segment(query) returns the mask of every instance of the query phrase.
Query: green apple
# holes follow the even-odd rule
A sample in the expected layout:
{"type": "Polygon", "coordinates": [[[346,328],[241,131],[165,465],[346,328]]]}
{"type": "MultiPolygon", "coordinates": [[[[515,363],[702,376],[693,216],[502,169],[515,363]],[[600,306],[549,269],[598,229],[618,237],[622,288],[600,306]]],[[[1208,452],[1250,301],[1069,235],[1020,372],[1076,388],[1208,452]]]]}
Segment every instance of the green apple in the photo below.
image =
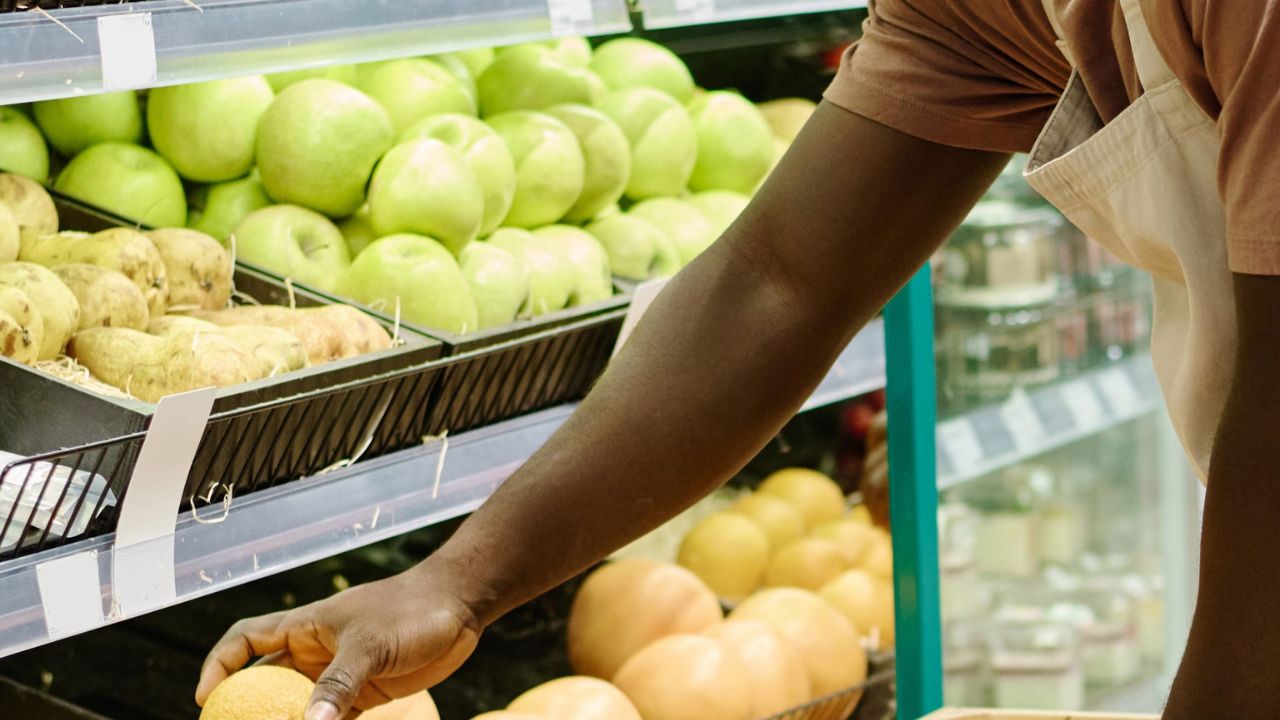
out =
{"type": "Polygon", "coordinates": [[[683,61],[668,49],[650,41],[638,38],[619,38],[605,43],[596,50],[589,66],[613,90],[636,87],[650,87],[666,93],[682,103],[688,102],[694,95],[694,84],[691,74],[683,61]]]}
{"type": "Polygon", "coordinates": [[[311,68],[268,74],[266,78],[275,93],[279,93],[288,87],[304,80],[319,78],[337,81],[354,87],[357,79],[356,65],[331,65],[326,67],[311,68]]]}
{"type": "Polygon", "coordinates": [[[690,188],[696,191],[719,189],[750,193],[770,169],[773,156],[774,137],[768,123],[752,103],[736,93],[725,91],[713,91],[702,95],[689,105],[698,136],[698,157],[694,172],[689,181],[690,188]]]}
{"type": "Polygon", "coordinates": [[[255,211],[246,217],[234,230],[237,258],[259,266],[297,282],[325,290],[333,290],[351,263],[349,251],[340,231],[328,218],[307,208],[291,205],[278,205],[255,211]]]}
{"type": "Polygon", "coordinates": [[[468,245],[461,254],[460,265],[469,286],[478,311],[478,330],[507,324],[513,322],[529,297],[529,277],[521,260],[508,251],[484,242],[476,242],[468,245]]]}
{"type": "Polygon", "coordinates": [[[13,107],[0,106],[0,171],[15,173],[43,183],[48,179],[49,169],[49,154],[44,138],[34,123],[23,113],[13,107]]]}
{"type": "Polygon", "coordinates": [[[664,277],[674,275],[682,265],[679,255],[674,245],[665,232],[646,220],[634,215],[616,214],[596,221],[587,227],[587,231],[596,237],[608,255],[610,266],[614,274],[620,277],[635,280],[644,280],[653,277],[664,277]]]}
{"type": "Polygon", "coordinates": [[[446,54],[455,57],[465,64],[472,78],[476,80],[493,61],[495,57],[495,50],[490,47],[479,47],[455,51],[446,54]]]}
{"type": "Polygon", "coordinates": [[[273,204],[256,173],[246,177],[209,186],[204,191],[204,202],[198,219],[189,219],[189,226],[213,237],[224,243],[239,224],[251,213],[273,204]]]}
{"type": "Polygon", "coordinates": [[[147,121],[153,147],[170,162],[182,177],[197,182],[220,182],[244,176],[254,165],[256,133],[259,121],[275,97],[270,85],[261,75],[235,78],[153,89],[148,96],[147,121]]]}
{"type": "Polygon", "coordinates": [[[349,215],[364,203],[365,189],[376,163],[390,147],[394,136],[390,121],[380,105],[359,91],[336,81],[325,79],[308,79],[289,86],[277,96],[262,117],[257,134],[257,161],[263,184],[272,198],[279,202],[299,205],[339,218],[349,215]]]}
{"type": "Polygon", "coordinates": [[[504,140],[515,162],[517,177],[515,196],[504,225],[527,228],[535,228],[557,222],[574,206],[583,191],[585,178],[585,159],[574,132],[558,119],[544,113],[517,111],[489,118],[489,124],[504,140]]]}
{"type": "Polygon", "coordinates": [[[562,57],[550,49],[536,45],[523,45],[501,52],[478,79],[478,89],[481,109],[485,117],[518,110],[539,110],[562,103],[590,104],[593,99],[593,84],[587,69],[566,63],[562,57]]]}
{"type": "Polygon", "coordinates": [[[425,117],[443,113],[459,113],[475,115],[477,110],[474,96],[460,80],[436,61],[424,58],[409,58],[379,63],[362,71],[359,88],[379,103],[386,111],[397,134],[425,117]]]}
{"type": "Polygon", "coordinates": [[[384,156],[374,173],[368,192],[371,225],[379,236],[405,233],[426,235],[438,240],[456,255],[477,236],[484,214],[484,194],[474,172],[463,157],[446,143],[432,139],[413,141],[395,146],[384,156]]]}
{"type": "Polygon", "coordinates": [[[570,222],[587,222],[621,198],[626,188],[631,172],[631,153],[628,138],[610,117],[590,107],[569,104],[554,106],[546,110],[572,130],[577,138],[585,160],[584,188],[577,201],[564,218],[570,222]]]}
{"type": "Polygon", "coordinates": [[[649,88],[630,88],[609,93],[597,107],[618,124],[630,142],[632,155],[632,170],[626,191],[627,196],[635,200],[683,194],[692,174],[698,157],[698,135],[692,120],[684,106],[665,93],[649,88]]]}
{"type": "Polygon", "coordinates": [[[342,279],[338,292],[387,313],[394,313],[398,303],[403,320],[430,328],[461,334],[477,330],[479,324],[477,308],[465,276],[454,257],[444,246],[429,238],[411,234],[398,234],[379,239],[360,253],[342,279]]]}
{"type": "Polygon", "coordinates": [[[187,209],[185,192],[180,178],[164,158],[150,150],[137,145],[109,142],[95,145],[77,155],[59,174],[54,187],[65,194],[143,225],[154,227],[182,227],[186,225],[187,209]]]}
{"type": "Polygon", "coordinates": [[[783,98],[759,104],[758,108],[769,124],[774,135],[778,138],[788,143],[793,142],[816,110],[816,104],[810,100],[803,98],[783,98]]]}
{"type": "Polygon", "coordinates": [[[340,222],[338,226],[347,243],[350,254],[354,259],[366,248],[378,239],[378,235],[374,230],[370,218],[368,205],[366,205],[352,215],[340,222]]]}
{"type": "Polygon", "coordinates": [[[746,208],[750,201],[748,196],[731,191],[719,190],[713,190],[694,194],[687,200],[704,213],[712,222],[715,228],[717,236],[723,234],[746,208]]]}
{"type": "Polygon", "coordinates": [[[528,275],[529,294],[519,313],[532,316],[540,316],[566,308],[577,282],[577,277],[574,269],[567,258],[549,242],[526,230],[514,228],[501,228],[486,241],[489,245],[503,249],[519,259],[528,275]]]}
{"type": "Polygon", "coordinates": [[[566,37],[501,46],[494,50],[494,56],[499,57],[504,54],[530,47],[536,47],[548,50],[557,56],[562,62],[575,67],[588,67],[593,53],[589,39],[581,36],[566,36],[566,37]]]}
{"type": "Polygon", "coordinates": [[[93,144],[105,142],[140,143],[144,137],[143,119],[137,94],[131,91],[76,96],[68,98],[36,102],[33,107],[34,117],[49,143],[62,155],[70,158],[93,144]]]}
{"type": "Polygon", "coordinates": [[[470,166],[480,184],[484,199],[484,210],[479,232],[481,236],[487,236],[500,227],[511,207],[515,195],[517,178],[515,163],[503,139],[485,123],[473,117],[460,114],[444,114],[426,118],[405,131],[399,138],[400,143],[423,139],[435,139],[450,145],[470,166]]]}
{"type": "Polygon", "coordinates": [[[552,225],[533,231],[534,236],[546,242],[567,260],[573,269],[576,280],[568,302],[570,306],[586,305],[610,298],[613,294],[612,274],[608,254],[596,238],[581,228],[563,225],[552,225]]]}
{"type": "Polygon", "coordinates": [[[455,53],[444,53],[424,58],[436,63],[446,70],[459,82],[470,97],[473,107],[478,108],[478,91],[476,83],[476,76],[462,57],[455,53]]]}
{"type": "Polygon", "coordinates": [[[687,265],[719,237],[715,223],[697,207],[689,202],[672,198],[654,198],[640,203],[631,208],[629,213],[653,224],[665,232],[674,245],[683,265],[687,265]]]}

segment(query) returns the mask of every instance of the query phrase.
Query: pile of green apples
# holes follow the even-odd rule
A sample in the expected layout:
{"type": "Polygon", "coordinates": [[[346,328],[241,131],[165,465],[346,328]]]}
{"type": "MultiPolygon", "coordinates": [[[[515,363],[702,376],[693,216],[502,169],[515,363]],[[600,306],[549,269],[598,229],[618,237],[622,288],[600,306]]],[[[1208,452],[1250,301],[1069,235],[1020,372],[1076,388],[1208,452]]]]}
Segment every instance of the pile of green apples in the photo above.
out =
{"type": "Polygon", "coordinates": [[[813,106],[795,99],[759,108],[735,92],[700,90],[683,62],[666,48],[639,38],[614,39],[596,48],[580,37],[350,66],[334,66],[131,92],[75,97],[0,109],[0,169],[50,181],[50,146],[55,150],[53,187],[80,200],[149,226],[189,226],[221,239],[243,259],[305,284],[336,293],[427,327],[462,334],[607,299],[614,293],[613,277],[636,280],[673,275],[715,241],[743,210],[813,106]]]}

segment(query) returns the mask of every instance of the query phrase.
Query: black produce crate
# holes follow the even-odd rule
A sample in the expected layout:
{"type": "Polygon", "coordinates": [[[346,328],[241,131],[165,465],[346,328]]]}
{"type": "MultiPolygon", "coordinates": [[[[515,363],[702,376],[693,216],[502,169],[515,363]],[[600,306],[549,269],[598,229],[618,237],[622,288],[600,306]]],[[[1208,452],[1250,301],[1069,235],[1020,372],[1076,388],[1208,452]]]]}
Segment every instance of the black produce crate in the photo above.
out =
{"type": "MultiPolygon", "coordinates": [[[[402,345],[220,390],[186,484],[185,497],[210,498],[210,491],[243,493],[318,473],[336,464],[421,443],[444,367],[444,344],[372,314],[391,333],[399,333],[402,345]]],[[[29,506],[35,497],[54,504],[53,492],[59,493],[54,509],[75,518],[83,511],[92,520],[88,528],[55,527],[28,534],[14,547],[10,533],[31,524],[32,510],[15,501],[8,509],[0,505],[0,559],[49,547],[71,537],[99,534],[114,529],[115,509],[110,500],[122,498],[144,432],[156,408],[150,403],[104,396],[0,357],[0,449],[34,458],[0,467],[0,487],[18,485],[19,495],[29,506]],[[74,473],[78,470],[101,475],[111,493],[93,494],[88,484],[43,487],[32,481],[43,470],[74,473]]],[[[236,289],[264,303],[310,307],[329,301],[302,288],[290,288],[251,268],[238,266],[235,275],[236,289]]],[[[111,218],[59,197],[60,218],[64,228],[95,231],[119,224],[111,218]]]]}
{"type": "Polygon", "coordinates": [[[0,677],[0,708],[4,708],[6,717],[22,720],[109,720],[99,715],[63,701],[34,689],[0,677]]]}

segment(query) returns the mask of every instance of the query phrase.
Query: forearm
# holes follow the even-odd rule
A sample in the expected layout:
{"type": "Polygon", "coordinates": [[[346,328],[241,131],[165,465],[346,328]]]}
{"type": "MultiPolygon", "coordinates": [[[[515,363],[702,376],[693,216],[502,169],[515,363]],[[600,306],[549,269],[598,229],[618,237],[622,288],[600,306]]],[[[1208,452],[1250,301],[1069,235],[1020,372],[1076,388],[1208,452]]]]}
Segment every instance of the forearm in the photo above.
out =
{"type": "Polygon", "coordinates": [[[1259,313],[1280,317],[1280,312],[1266,308],[1276,299],[1264,289],[1275,278],[1244,279],[1255,291],[1249,301],[1255,319],[1241,319],[1241,343],[1235,376],[1215,442],[1204,511],[1199,590],[1196,612],[1187,650],[1164,716],[1165,720],[1197,720],[1210,717],[1256,720],[1275,718],[1280,707],[1280,549],[1280,423],[1276,422],[1280,399],[1280,340],[1275,337],[1280,327],[1256,317],[1259,313]]]}
{"type": "Polygon", "coordinates": [[[941,147],[911,138],[833,107],[822,107],[771,180],[727,235],[684,271],[665,290],[598,385],[562,429],[421,568],[432,582],[447,582],[474,606],[482,624],[561,582],[695,502],[740,469],[797,410],[852,335],[892,296],[966,213],[1006,160],[1003,156],[941,147]]]}

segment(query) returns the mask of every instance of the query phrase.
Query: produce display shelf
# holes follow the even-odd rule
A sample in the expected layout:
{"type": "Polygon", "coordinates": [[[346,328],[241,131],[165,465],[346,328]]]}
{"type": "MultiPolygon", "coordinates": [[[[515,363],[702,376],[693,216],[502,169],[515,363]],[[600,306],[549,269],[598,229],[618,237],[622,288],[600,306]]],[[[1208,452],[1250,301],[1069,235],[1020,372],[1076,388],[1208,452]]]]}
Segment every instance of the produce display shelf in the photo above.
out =
{"type": "Polygon", "coordinates": [[[365,62],[474,47],[519,43],[568,34],[601,35],[628,32],[632,29],[626,0],[434,0],[425,3],[382,0],[354,3],[343,0],[153,0],[143,3],[126,3],[57,9],[46,14],[29,11],[0,14],[0,105],[135,87],[150,87],[331,64],[365,62]]]}
{"type": "MultiPolygon", "coordinates": [[[[175,595],[154,609],[184,602],[471,512],[543,444],[570,415],[575,405],[564,405],[446,438],[448,442],[435,441],[332,472],[232,499],[229,508],[216,504],[199,509],[197,517],[186,505],[172,537],[175,595]]],[[[124,618],[114,612],[113,561],[114,535],[103,536],[0,563],[0,658],[61,638],[50,633],[37,575],[39,566],[77,554],[96,553],[105,624],[124,618]]],[[[883,326],[878,320],[854,339],[805,410],[884,387],[883,326]]]]}
{"type": "Polygon", "coordinates": [[[867,0],[640,0],[639,4],[642,11],[646,29],[659,29],[792,16],[824,12],[852,10],[866,8],[868,4],[867,0]]]}
{"type": "Polygon", "coordinates": [[[1161,397],[1150,356],[1143,354],[1027,392],[1016,392],[1008,401],[968,412],[940,422],[937,427],[938,487],[946,489],[1018,463],[1084,438],[1093,436],[1163,408],[1161,397]]]}

